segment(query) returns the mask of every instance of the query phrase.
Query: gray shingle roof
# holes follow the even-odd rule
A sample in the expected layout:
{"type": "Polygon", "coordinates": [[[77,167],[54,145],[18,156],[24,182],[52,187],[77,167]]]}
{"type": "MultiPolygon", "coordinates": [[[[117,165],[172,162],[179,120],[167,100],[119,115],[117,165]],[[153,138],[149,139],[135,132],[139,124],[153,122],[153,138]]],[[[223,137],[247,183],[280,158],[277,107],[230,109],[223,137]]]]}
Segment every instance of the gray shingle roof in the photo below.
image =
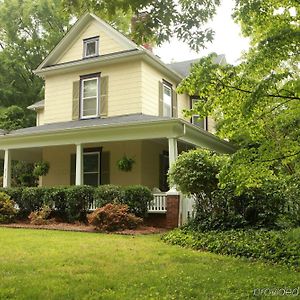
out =
{"type": "Polygon", "coordinates": [[[54,123],[48,124],[32,127],[24,128],[12,131],[6,135],[12,136],[15,135],[42,133],[46,133],[54,131],[73,129],[81,128],[98,127],[104,127],[108,125],[115,125],[113,124],[125,125],[142,122],[160,121],[169,119],[171,118],[139,114],[130,114],[132,115],[127,115],[111,117],[107,118],[98,118],[92,119],[71,121],[54,123]]]}
{"type": "Polygon", "coordinates": [[[36,102],[33,104],[27,107],[29,109],[34,110],[44,108],[44,100],[43,100],[36,102]]]}
{"type": "MultiPolygon", "coordinates": [[[[190,60],[185,61],[172,63],[167,65],[167,66],[175,71],[184,77],[186,77],[189,75],[192,64],[198,62],[200,58],[196,59],[190,60]]],[[[225,55],[223,54],[216,56],[213,61],[214,63],[219,64],[223,62],[221,61],[225,61],[225,55]]]]}

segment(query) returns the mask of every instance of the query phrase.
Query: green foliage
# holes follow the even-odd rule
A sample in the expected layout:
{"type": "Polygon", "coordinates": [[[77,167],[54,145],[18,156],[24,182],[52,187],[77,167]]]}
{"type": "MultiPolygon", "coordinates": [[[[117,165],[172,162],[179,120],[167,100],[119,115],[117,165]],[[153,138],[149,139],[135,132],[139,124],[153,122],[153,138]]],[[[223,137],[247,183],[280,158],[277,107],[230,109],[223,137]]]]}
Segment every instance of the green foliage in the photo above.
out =
{"type": "Polygon", "coordinates": [[[164,42],[169,41],[172,36],[175,36],[181,40],[188,43],[191,48],[198,51],[203,48],[206,41],[212,41],[213,35],[213,31],[205,26],[208,21],[213,17],[221,0],[204,1],[192,0],[176,1],[172,0],[166,1],[157,1],[145,0],[141,1],[129,0],[116,1],[106,0],[101,1],[93,0],[89,1],[77,0],[63,0],[63,2],[69,12],[77,15],[87,11],[93,12],[120,29],[138,44],[155,43],[159,45],[164,42]],[[130,19],[127,20],[127,26],[118,26],[116,16],[120,15],[122,19],[124,14],[133,17],[130,25],[130,19]]]}
{"type": "Polygon", "coordinates": [[[40,0],[36,1],[26,0],[22,1],[14,0],[6,1],[0,1],[0,45],[1,49],[0,54],[0,106],[18,105],[24,108],[36,101],[43,99],[43,80],[34,74],[33,71],[64,35],[70,26],[71,15],[65,13],[62,5],[61,0],[40,0]]]}
{"type": "Polygon", "coordinates": [[[135,160],[126,156],[125,154],[121,159],[117,161],[117,166],[119,170],[126,172],[128,172],[132,170],[132,167],[135,162],[135,160]]]}
{"type": "Polygon", "coordinates": [[[86,221],[86,215],[89,209],[90,204],[93,202],[94,189],[90,186],[71,186],[66,189],[66,196],[67,204],[66,211],[69,221],[76,221],[74,220],[86,221]]]}
{"type": "Polygon", "coordinates": [[[7,223],[11,222],[14,218],[16,214],[16,210],[14,207],[14,202],[11,200],[9,195],[3,192],[0,192],[0,223],[7,223]]]}
{"type": "Polygon", "coordinates": [[[121,203],[121,199],[125,198],[124,197],[124,193],[123,189],[119,186],[109,184],[107,185],[101,185],[95,188],[94,197],[94,201],[95,205],[99,208],[109,203],[121,203]]]}
{"type": "Polygon", "coordinates": [[[19,206],[19,208],[27,213],[40,210],[43,205],[43,199],[44,191],[46,191],[42,188],[31,187],[27,187],[23,189],[22,188],[22,193],[21,202],[16,204],[20,205],[19,206]]]}
{"type": "Polygon", "coordinates": [[[142,222],[141,218],[137,217],[133,214],[129,213],[129,209],[127,205],[113,204],[109,203],[102,207],[97,209],[88,216],[88,220],[90,224],[95,226],[98,230],[105,231],[114,231],[128,229],[134,229],[138,227],[142,222]]]}
{"type": "Polygon", "coordinates": [[[234,188],[218,189],[214,191],[210,200],[205,206],[200,202],[196,202],[196,215],[194,219],[190,220],[189,227],[195,230],[201,231],[214,230],[225,230],[233,228],[274,228],[287,227],[291,218],[286,215],[285,211],[286,207],[285,202],[285,195],[282,191],[277,189],[277,182],[270,182],[261,188],[251,189],[246,190],[240,195],[234,195],[234,188]],[[286,218],[285,223],[281,221],[286,218]]]}
{"type": "Polygon", "coordinates": [[[48,162],[44,162],[42,161],[35,163],[30,163],[23,161],[13,161],[12,170],[12,184],[17,187],[21,186],[26,187],[34,187],[38,185],[39,176],[43,176],[47,175],[48,172],[50,167],[48,162]]]}
{"type": "Polygon", "coordinates": [[[194,111],[188,114],[197,113],[202,117],[210,115],[218,122],[218,135],[235,143],[240,147],[231,158],[230,163],[222,171],[219,177],[223,187],[229,183],[235,186],[235,193],[240,194],[250,188],[261,188],[266,180],[273,180],[299,173],[300,157],[300,90],[299,61],[300,57],[299,2],[294,0],[280,1],[276,0],[260,1],[241,0],[236,2],[234,17],[237,22],[241,25],[243,32],[251,41],[251,46],[249,51],[238,65],[218,65],[213,63],[213,55],[201,59],[198,64],[193,65],[191,75],[179,86],[179,91],[199,96],[206,101],[199,101],[194,111]]]}
{"type": "Polygon", "coordinates": [[[24,109],[18,106],[13,105],[3,109],[0,112],[0,128],[4,130],[10,131],[18,129],[24,127],[28,127],[33,126],[35,125],[33,116],[28,114],[24,109]]]}
{"type": "Polygon", "coordinates": [[[192,248],[198,250],[202,250],[225,255],[230,255],[238,257],[246,257],[252,259],[258,259],[268,261],[275,263],[285,264],[294,269],[299,269],[300,265],[300,241],[296,234],[291,235],[288,231],[275,231],[253,230],[243,230],[217,231],[213,231],[201,233],[180,229],[176,229],[166,234],[162,238],[166,243],[192,248]]]}
{"type": "Polygon", "coordinates": [[[6,192],[16,203],[19,207],[18,215],[21,217],[26,217],[32,212],[40,211],[44,206],[55,207],[52,215],[62,220],[72,222],[77,220],[82,221],[86,221],[86,215],[92,202],[99,208],[109,203],[128,205],[129,211],[141,217],[145,217],[147,213],[148,204],[153,198],[151,191],[147,188],[143,186],[131,186],[120,188],[122,187],[111,185],[104,185],[99,187],[83,186],[53,187],[36,187],[14,188],[4,188],[0,189],[0,192],[6,192]]]}
{"type": "Polygon", "coordinates": [[[32,212],[30,214],[28,217],[30,221],[30,224],[39,225],[44,225],[49,223],[49,218],[51,214],[52,210],[49,206],[43,206],[40,210],[32,212]]]}
{"type": "Polygon", "coordinates": [[[42,161],[35,163],[34,166],[33,174],[35,177],[44,176],[48,174],[50,166],[48,162],[45,162],[42,161]]]}
{"type": "Polygon", "coordinates": [[[135,185],[133,186],[128,186],[124,187],[124,197],[121,201],[121,203],[128,205],[129,209],[130,212],[135,214],[135,215],[140,217],[144,217],[147,215],[148,209],[148,204],[153,200],[153,196],[152,193],[149,188],[139,185],[135,185]]]}
{"type": "Polygon", "coordinates": [[[169,180],[172,186],[174,183],[179,189],[182,193],[196,195],[198,199],[206,197],[210,198],[213,191],[217,189],[218,184],[218,180],[217,176],[219,172],[221,167],[225,163],[226,157],[218,155],[210,151],[202,149],[198,149],[187,152],[185,152],[178,157],[176,161],[172,166],[169,172],[169,180]]]}
{"type": "Polygon", "coordinates": [[[219,178],[224,168],[228,168],[227,162],[229,157],[215,154],[206,150],[193,150],[180,155],[172,167],[169,173],[171,184],[176,184],[183,193],[193,196],[196,201],[196,216],[190,223],[191,227],[196,230],[217,230],[235,228],[255,227],[274,228],[297,226],[299,223],[299,182],[296,178],[292,181],[284,182],[280,179],[272,180],[266,178],[262,184],[258,186],[244,187],[240,193],[236,193],[235,184],[230,182],[220,188],[219,178]]]}

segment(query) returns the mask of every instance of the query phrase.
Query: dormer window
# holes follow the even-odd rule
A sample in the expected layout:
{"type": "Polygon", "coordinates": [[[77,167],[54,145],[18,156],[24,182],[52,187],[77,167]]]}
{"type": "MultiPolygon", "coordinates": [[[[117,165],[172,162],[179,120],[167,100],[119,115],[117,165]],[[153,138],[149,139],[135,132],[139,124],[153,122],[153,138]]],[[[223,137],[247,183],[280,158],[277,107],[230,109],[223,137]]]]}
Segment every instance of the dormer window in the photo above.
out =
{"type": "Polygon", "coordinates": [[[90,38],[83,40],[83,57],[86,58],[87,58],[99,55],[99,37],[92,37],[94,38],[90,38]]]}

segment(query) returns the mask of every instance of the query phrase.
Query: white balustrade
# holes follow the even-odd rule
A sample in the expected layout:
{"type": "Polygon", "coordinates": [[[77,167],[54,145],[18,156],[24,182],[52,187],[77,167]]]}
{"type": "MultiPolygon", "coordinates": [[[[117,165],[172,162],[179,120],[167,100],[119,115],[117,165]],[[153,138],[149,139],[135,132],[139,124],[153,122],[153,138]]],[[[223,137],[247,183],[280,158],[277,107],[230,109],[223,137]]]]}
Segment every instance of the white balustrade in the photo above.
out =
{"type": "Polygon", "coordinates": [[[148,205],[148,213],[166,213],[167,209],[166,204],[166,194],[164,193],[154,193],[153,196],[154,197],[152,202],[148,205]]]}

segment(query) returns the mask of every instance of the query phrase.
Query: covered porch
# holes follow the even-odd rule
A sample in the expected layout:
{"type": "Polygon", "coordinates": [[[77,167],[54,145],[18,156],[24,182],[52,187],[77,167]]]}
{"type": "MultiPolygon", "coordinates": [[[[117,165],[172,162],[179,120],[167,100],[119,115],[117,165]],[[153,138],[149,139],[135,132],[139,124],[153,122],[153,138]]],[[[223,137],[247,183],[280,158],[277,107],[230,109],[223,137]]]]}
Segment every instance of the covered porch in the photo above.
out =
{"type": "Polygon", "coordinates": [[[40,178],[40,186],[80,185],[85,184],[97,185],[102,184],[129,185],[142,184],[154,191],[154,200],[149,209],[149,214],[162,215],[171,210],[171,205],[167,196],[174,201],[178,216],[178,224],[182,222],[180,216],[184,210],[178,191],[171,189],[168,194],[169,187],[166,180],[167,169],[173,164],[180,152],[199,147],[207,148],[222,153],[234,152],[234,148],[228,142],[223,141],[211,134],[183,120],[148,116],[138,115],[133,118],[132,116],[58,123],[51,124],[17,130],[5,135],[0,135],[0,154],[4,160],[3,187],[11,187],[11,166],[12,160],[22,160],[32,162],[44,160],[50,163],[50,169],[48,174],[40,178]],[[131,171],[127,172],[122,171],[117,168],[117,161],[125,155],[132,158],[135,162],[131,171]]]}

